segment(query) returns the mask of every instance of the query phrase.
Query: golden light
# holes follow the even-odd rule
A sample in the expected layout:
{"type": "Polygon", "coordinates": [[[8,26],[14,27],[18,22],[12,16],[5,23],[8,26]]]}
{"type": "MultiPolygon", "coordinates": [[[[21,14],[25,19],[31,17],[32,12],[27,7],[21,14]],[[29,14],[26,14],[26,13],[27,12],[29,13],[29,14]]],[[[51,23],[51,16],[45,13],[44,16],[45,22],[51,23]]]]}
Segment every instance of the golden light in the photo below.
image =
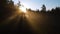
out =
{"type": "Polygon", "coordinates": [[[21,6],[18,8],[24,13],[26,13],[26,8],[21,6]]]}

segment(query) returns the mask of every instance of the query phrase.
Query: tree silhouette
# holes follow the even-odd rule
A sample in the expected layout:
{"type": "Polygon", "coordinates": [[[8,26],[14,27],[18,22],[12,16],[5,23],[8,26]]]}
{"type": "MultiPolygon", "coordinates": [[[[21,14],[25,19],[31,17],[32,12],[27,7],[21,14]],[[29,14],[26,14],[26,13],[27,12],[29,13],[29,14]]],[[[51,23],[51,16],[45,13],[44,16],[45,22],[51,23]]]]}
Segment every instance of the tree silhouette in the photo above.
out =
{"type": "MultiPolygon", "coordinates": [[[[46,34],[47,32],[49,33],[50,31],[51,33],[54,32],[55,33],[55,32],[60,32],[60,31],[58,31],[60,27],[60,7],[57,7],[55,9],[54,8],[50,10],[46,11],[46,6],[44,4],[42,5],[42,9],[40,13],[39,9],[34,11],[34,10],[31,9],[26,9],[28,11],[29,14],[22,13],[16,16],[16,18],[14,18],[13,20],[11,20],[11,22],[9,22],[9,24],[7,25],[4,24],[4,25],[0,25],[0,31],[5,32],[5,31],[7,32],[7,31],[10,31],[15,33],[19,32],[20,33],[20,31],[22,31],[21,33],[24,33],[25,34],[25,31],[26,33],[29,33],[33,31],[33,29],[31,28],[30,27],[29,24],[26,23],[30,23],[28,19],[27,20],[25,15],[28,15],[29,20],[31,18],[32,21],[32,23],[33,21],[36,21],[37,24],[38,26],[41,30],[40,31],[42,31],[42,33],[45,32],[46,34]],[[14,25],[16,26],[16,29],[13,27],[14,25]],[[17,26],[15,25],[15,23],[17,24],[17,26]],[[17,21],[19,21],[18,23],[17,21]],[[24,29],[24,32],[23,32],[24,29]],[[31,16],[31,17],[30,17],[31,16]],[[33,18],[32,18],[33,17],[33,18]],[[35,20],[36,19],[36,20],[35,20]],[[17,22],[17,23],[16,22],[17,22]]],[[[15,10],[16,12],[20,10],[19,8],[20,8],[21,4],[20,4],[20,1],[18,1],[18,4],[17,4],[18,6],[16,6],[17,8],[16,9],[14,3],[12,0],[0,0],[0,24],[6,19],[12,15],[14,16],[13,14],[15,13],[15,10]],[[1,22],[1,21],[3,21],[1,22]],[[19,10],[18,10],[19,9],[19,10]],[[16,10],[17,10],[17,11],[16,10]]],[[[31,25],[31,26],[33,26],[31,25]]],[[[34,24],[34,23],[33,24],[34,24]]]]}
{"type": "Polygon", "coordinates": [[[40,11],[45,12],[46,10],[46,6],[43,4],[41,8],[43,9],[40,11]]]}
{"type": "Polygon", "coordinates": [[[19,0],[17,4],[19,8],[21,5],[19,0]]]}
{"type": "Polygon", "coordinates": [[[10,0],[1,0],[0,3],[0,11],[1,19],[4,20],[1,18],[6,18],[10,16],[11,15],[13,14],[11,13],[15,13],[13,11],[15,10],[14,6],[14,2],[12,0],[8,1],[10,0]]]}

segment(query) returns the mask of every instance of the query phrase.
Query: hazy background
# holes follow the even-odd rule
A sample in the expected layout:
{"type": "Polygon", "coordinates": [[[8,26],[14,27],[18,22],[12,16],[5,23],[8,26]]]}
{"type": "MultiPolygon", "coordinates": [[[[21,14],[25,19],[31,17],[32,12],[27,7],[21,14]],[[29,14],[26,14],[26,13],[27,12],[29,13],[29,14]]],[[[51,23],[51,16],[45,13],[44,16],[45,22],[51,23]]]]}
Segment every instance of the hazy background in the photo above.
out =
{"type": "MultiPolygon", "coordinates": [[[[41,11],[41,7],[44,3],[46,6],[47,10],[50,9],[54,8],[58,6],[60,6],[60,0],[20,0],[22,4],[24,4],[25,7],[30,8],[34,10],[36,9],[40,9],[41,11]]],[[[15,5],[18,1],[19,0],[13,0],[15,3],[15,5]]]]}

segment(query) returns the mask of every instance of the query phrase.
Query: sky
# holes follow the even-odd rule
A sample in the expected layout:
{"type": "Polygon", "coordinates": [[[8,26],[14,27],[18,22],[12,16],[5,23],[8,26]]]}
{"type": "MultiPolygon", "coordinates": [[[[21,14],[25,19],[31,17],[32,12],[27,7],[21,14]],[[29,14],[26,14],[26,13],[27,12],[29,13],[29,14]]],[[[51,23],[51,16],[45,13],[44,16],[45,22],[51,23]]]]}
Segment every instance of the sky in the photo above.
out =
{"type": "MultiPolygon", "coordinates": [[[[60,0],[20,0],[21,4],[23,4],[25,7],[30,8],[33,10],[39,9],[40,11],[42,6],[44,3],[45,5],[47,10],[57,7],[60,7],[60,0]]],[[[19,0],[13,0],[14,2],[15,5],[18,1],[19,0]]]]}

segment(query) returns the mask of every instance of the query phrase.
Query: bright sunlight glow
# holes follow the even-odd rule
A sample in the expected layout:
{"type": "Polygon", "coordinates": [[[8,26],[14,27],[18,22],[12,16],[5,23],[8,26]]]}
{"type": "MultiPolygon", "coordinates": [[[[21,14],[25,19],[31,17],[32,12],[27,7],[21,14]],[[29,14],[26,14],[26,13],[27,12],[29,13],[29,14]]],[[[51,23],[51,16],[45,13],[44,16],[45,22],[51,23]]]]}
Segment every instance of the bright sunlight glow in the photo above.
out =
{"type": "Polygon", "coordinates": [[[21,6],[20,7],[19,9],[23,12],[26,13],[26,8],[21,6]]]}

